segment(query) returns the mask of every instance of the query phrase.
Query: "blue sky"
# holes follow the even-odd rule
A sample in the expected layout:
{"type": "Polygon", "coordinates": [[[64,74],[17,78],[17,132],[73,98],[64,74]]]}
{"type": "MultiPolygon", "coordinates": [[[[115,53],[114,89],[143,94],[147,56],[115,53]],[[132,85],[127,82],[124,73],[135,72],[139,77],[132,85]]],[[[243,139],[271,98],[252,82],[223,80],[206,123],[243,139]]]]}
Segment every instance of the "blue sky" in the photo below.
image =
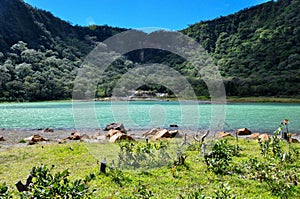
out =
{"type": "Polygon", "coordinates": [[[269,0],[79,0],[23,0],[26,2],[35,7],[49,11],[59,18],[70,22],[74,25],[78,24],[79,25],[85,26],[93,24],[102,25],[106,24],[110,26],[129,28],[137,28],[152,27],[163,28],[173,30],[180,30],[189,26],[189,24],[193,24],[202,20],[208,20],[234,13],[242,9],[268,1],[269,0]]]}

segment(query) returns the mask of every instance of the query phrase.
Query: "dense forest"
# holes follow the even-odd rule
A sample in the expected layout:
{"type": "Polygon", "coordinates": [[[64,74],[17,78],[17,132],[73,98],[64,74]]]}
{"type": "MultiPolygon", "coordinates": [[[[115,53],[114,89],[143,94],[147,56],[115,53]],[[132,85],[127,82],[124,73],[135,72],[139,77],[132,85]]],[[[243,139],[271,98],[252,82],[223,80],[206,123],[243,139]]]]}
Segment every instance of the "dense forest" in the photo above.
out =
{"type": "MultiPolygon", "coordinates": [[[[190,26],[181,32],[197,40],[210,54],[219,67],[224,80],[227,95],[232,96],[289,96],[298,97],[300,92],[300,14],[296,11],[300,9],[300,2],[296,0],[276,0],[246,9],[234,14],[209,21],[204,21],[190,26]]],[[[86,55],[100,42],[127,29],[105,26],[97,26],[83,27],[71,24],[55,17],[49,12],[34,8],[20,0],[0,0],[0,101],[29,101],[67,99],[72,97],[73,83],[77,73],[86,55]]],[[[99,85],[95,97],[103,97],[110,96],[115,85],[122,75],[139,63],[161,63],[169,65],[184,75],[193,87],[197,95],[209,96],[205,83],[199,77],[195,76],[195,71],[180,57],[168,52],[152,49],[143,49],[143,59],[141,60],[141,51],[137,50],[129,53],[118,60],[106,71],[106,78],[99,78],[99,85]]],[[[172,92],[160,85],[146,85],[140,88],[146,90],[153,90],[159,92],[172,92]]]]}
{"type": "Polygon", "coordinates": [[[227,95],[246,96],[299,96],[300,90],[300,12],[300,0],[279,0],[275,2],[272,1],[247,9],[241,11],[237,13],[211,21],[203,22],[193,25],[182,31],[184,33],[200,42],[204,47],[214,58],[222,73],[226,87],[227,95]]]}

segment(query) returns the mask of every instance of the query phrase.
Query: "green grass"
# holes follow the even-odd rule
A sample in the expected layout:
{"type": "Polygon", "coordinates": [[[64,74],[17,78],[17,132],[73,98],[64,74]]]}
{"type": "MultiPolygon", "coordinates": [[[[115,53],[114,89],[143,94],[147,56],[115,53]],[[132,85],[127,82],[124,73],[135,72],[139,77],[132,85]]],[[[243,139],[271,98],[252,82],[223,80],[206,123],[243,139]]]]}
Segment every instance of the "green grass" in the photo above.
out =
{"type": "MultiPolygon", "coordinates": [[[[228,182],[229,193],[240,198],[280,198],[272,194],[266,183],[258,180],[249,179],[246,175],[236,173],[221,175],[208,170],[202,156],[199,156],[198,150],[189,150],[185,152],[187,156],[185,165],[174,166],[172,163],[176,158],[175,152],[181,140],[175,140],[169,144],[168,149],[172,157],[169,163],[161,167],[148,169],[143,168],[133,169],[121,169],[121,172],[116,174],[112,170],[108,169],[106,174],[99,174],[99,163],[105,157],[109,165],[113,159],[116,167],[118,161],[119,145],[106,143],[107,144],[76,142],[63,144],[47,144],[42,146],[41,144],[23,147],[14,147],[0,152],[0,182],[6,182],[13,193],[15,198],[17,198],[17,192],[14,185],[19,180],[25,181],[31,168],[42,164],[50,166],[55,165],[54,172],[62,171],[69,168],[71,180],[82,178],[91,173],[95,173],[97,178],[90,183],[91,188],[97,188],[92,198],[146,198],[147,194],[153,198],[179,198],[180,195],[186,198],[197,190],[202,189],[201,194],[214,198],[217,192],[221,191],[221,185],[228,182]]],[[[239,167],[250,158],[258,158],[259,161],[277,161],[273,160],[266,160],[260,153],[259,145],[256,141],[243,139],[239,139],[238,144],[242,149],[238,157],[233,157],[231,167],[239,167]]],[[[300,161],[299,158],[290,164],[286,164],[290,171],[296,170],[299,176],[300,161]]],[[[300,198],[300,189],[298,184],[295,189],[293,198],[300,198]]],[[[230,137],[229,143],[234,146],[237,142],[230,137]]]]}

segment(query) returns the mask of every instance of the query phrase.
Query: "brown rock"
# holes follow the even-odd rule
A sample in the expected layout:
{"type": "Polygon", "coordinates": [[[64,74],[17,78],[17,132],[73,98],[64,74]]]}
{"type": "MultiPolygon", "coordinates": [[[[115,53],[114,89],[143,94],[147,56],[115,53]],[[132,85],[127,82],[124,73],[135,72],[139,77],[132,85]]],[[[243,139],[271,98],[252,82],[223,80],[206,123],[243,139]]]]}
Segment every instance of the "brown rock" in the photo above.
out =
{"type": "Polygon", "coordinates": [[[48,128],[46,128],[42,131],[45,132],[54,132],[54,129],[48,128]]]}
{"type": "Polygon", "coordinates": [[[67,142],[63,139],[57,139],[58,144],[62,144],[67,142]]]}
{"type": "Polygon", "coordinates": [[[231,133],[227,132],[220,132],[219,135],[220,138],[229,137],[233,137],[233,135],[231,133]]]}
{"type": "Polygon", "coordinates": [[[267,134],[260,134],[262,135],[258,135],[260,136],[258,137],[261,141],[265,141],[269,140],[269,135],[267,134]]]}
{"type": "Polygon", "coordinates": [[[103,130],[108,131],[112,129],[121,131],[121,132],[126,134],[127,131],[126,130],[123,124],[121,123],[111,123],[107,125],[106,125],[105,129],[103,130]]]}
{"type": "Polygon", "coordinates": [[[68,138],[71,140],[80,140],[81,138],[80,134],[78,132],[74,132],[70,134],[72,135],[68,138]]]}
{"type": "Polygon", "coordinates": [[[28,144],[29,145],[33,145],[37,143],[33,141],[29,141],[28,144]]]}
{"type": "Polygon", "coordinates": [[[151,130],[146,132],[146,133],[143,134],[144,137],[152,136],[156,134],[158,131],[163,130],[160,128],[155,128],[151,129],[151,130]]]}
{"type": "Polygon", "coordinates": [[[4,138],[4,136],[0,135],[0,141],[6,141],[4,138]]]}
{"type": "Polygon", "coordinates": [[[252,133],[249,129],[245,128],[241,128],[243,129],[239,129],[236,131],[237,135],[251,135],[252,133]]]}
{"type": "Polygon", "coordinates": [[[130,136],[120,132],[119,132],[115,134],[111,137],[110,136],[110,140],[109,141],[113,143],[121,140],[125,140],[134,141],[134,139],[130,136]]]}
{"type": "Polygon", "coordinates": [[[100,132],[95,133],[92,137],[92,139],[97,139],[97,137],[99,137],[101,135],[100,132]]]}
{"type": "Polygon", "coordinates": [[[100,135],[95,139],[100,140],[106,140],[107,137],[104,135],[100,135]]]}
{"type": "Polygon", "coordinates": [[[82,140],[90,140],[91,139],[90,136],[86,135],[88,134],[84,134],[79,138],[82,140]]]}
{"type": "Polygon", "coordinates": [[[299,143],[299,140],[295,138],[289,138],[289,142],[292,143],[299,143]]]}
{"type": "Polygon", "coordinates": [[[179,135],[179,131],[177,130],[172,130],[174,131],[169,131],[169,132],[171,136],[171,138],[173,138],[179,135]]]}
{"type": "Polygon", "coordinates": [[[36,142],[49,141],[48,139],[44,138],[38,134],[35,134],[35,135],[28,137],[23,140],[27,141],[31,142],[29,141],[36,142]]]}
{"type": "Polygon", "coordinates": [[[163,129],[157,132],[156,133],[151,139],[154,140],[158,140],[162,138],[171,138],[171,135],[167,129],[163,129]]]}
{"type": "Polygon", "coordinates": [[[254,133],[250,135],[250,138],[253,139],[258,139],[260,135],[260,133],[254,133]]]}
{"type": "Polygon", "coordinates": [[[47,138],[44,138],[38,134],[34,134],[36,135],[33,135],[32,141],[36,142],[49,141],[47,138]]]}
{"type": "Polygon", "coordinates": [[[105,136],[109,138],[110,137],[111,137],[116,134],[118,133],[122,133],[120,130],[110,129],[106,135],[105,136]]]}

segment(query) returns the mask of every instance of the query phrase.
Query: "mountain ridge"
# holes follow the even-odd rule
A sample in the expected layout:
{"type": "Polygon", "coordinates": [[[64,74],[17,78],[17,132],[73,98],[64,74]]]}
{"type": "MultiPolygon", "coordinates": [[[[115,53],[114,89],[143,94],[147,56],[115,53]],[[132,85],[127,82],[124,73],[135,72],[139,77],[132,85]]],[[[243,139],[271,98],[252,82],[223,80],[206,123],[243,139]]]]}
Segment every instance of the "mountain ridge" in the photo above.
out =
{"type": "MultiPolygon", "coordinates": [[[[209,53],[219,67],[224,80],[227,96],[291,96],[298,97],[300,90],[300,45],[300,26],[300,18],[296,11],[300,10],[299,1],[295,0],[280,0],[267,2],[238,12],[212,20],[204,21],[191,25],[180,32],[197,40],[209,53]]],[[[31,101],[65,99],[71,97],[74,79],[77,71],[86,55],[100,42],[127,29],[104,26],[92,26],[88,27],[74,26],[54,16],[49,12],[34,8],[20,0],[0,0],[0,77],[0,100],[5,101],[27,100],[31,101]]],[[[209,96],[205,83],[199,78],[194,76],[195,72],[184,60],[169,53],[151,49],[142,50],[145,55],[143,60],[139,59],[141,51],[137,50],[128,54],[110,67],[106,74],[109,78],[99,79],[96,97],[110,96],[114,87],[121,75],[133,68],[136,63],[162,63],[168,65],[177,70],[189,80],[197,95],[209,96]],[[132,61],[126,61],[125,57],[132,61]]],[[[147,85],[140,88],[162,92],[172,92],[162,86],[154,85],[147,85]]]]}

